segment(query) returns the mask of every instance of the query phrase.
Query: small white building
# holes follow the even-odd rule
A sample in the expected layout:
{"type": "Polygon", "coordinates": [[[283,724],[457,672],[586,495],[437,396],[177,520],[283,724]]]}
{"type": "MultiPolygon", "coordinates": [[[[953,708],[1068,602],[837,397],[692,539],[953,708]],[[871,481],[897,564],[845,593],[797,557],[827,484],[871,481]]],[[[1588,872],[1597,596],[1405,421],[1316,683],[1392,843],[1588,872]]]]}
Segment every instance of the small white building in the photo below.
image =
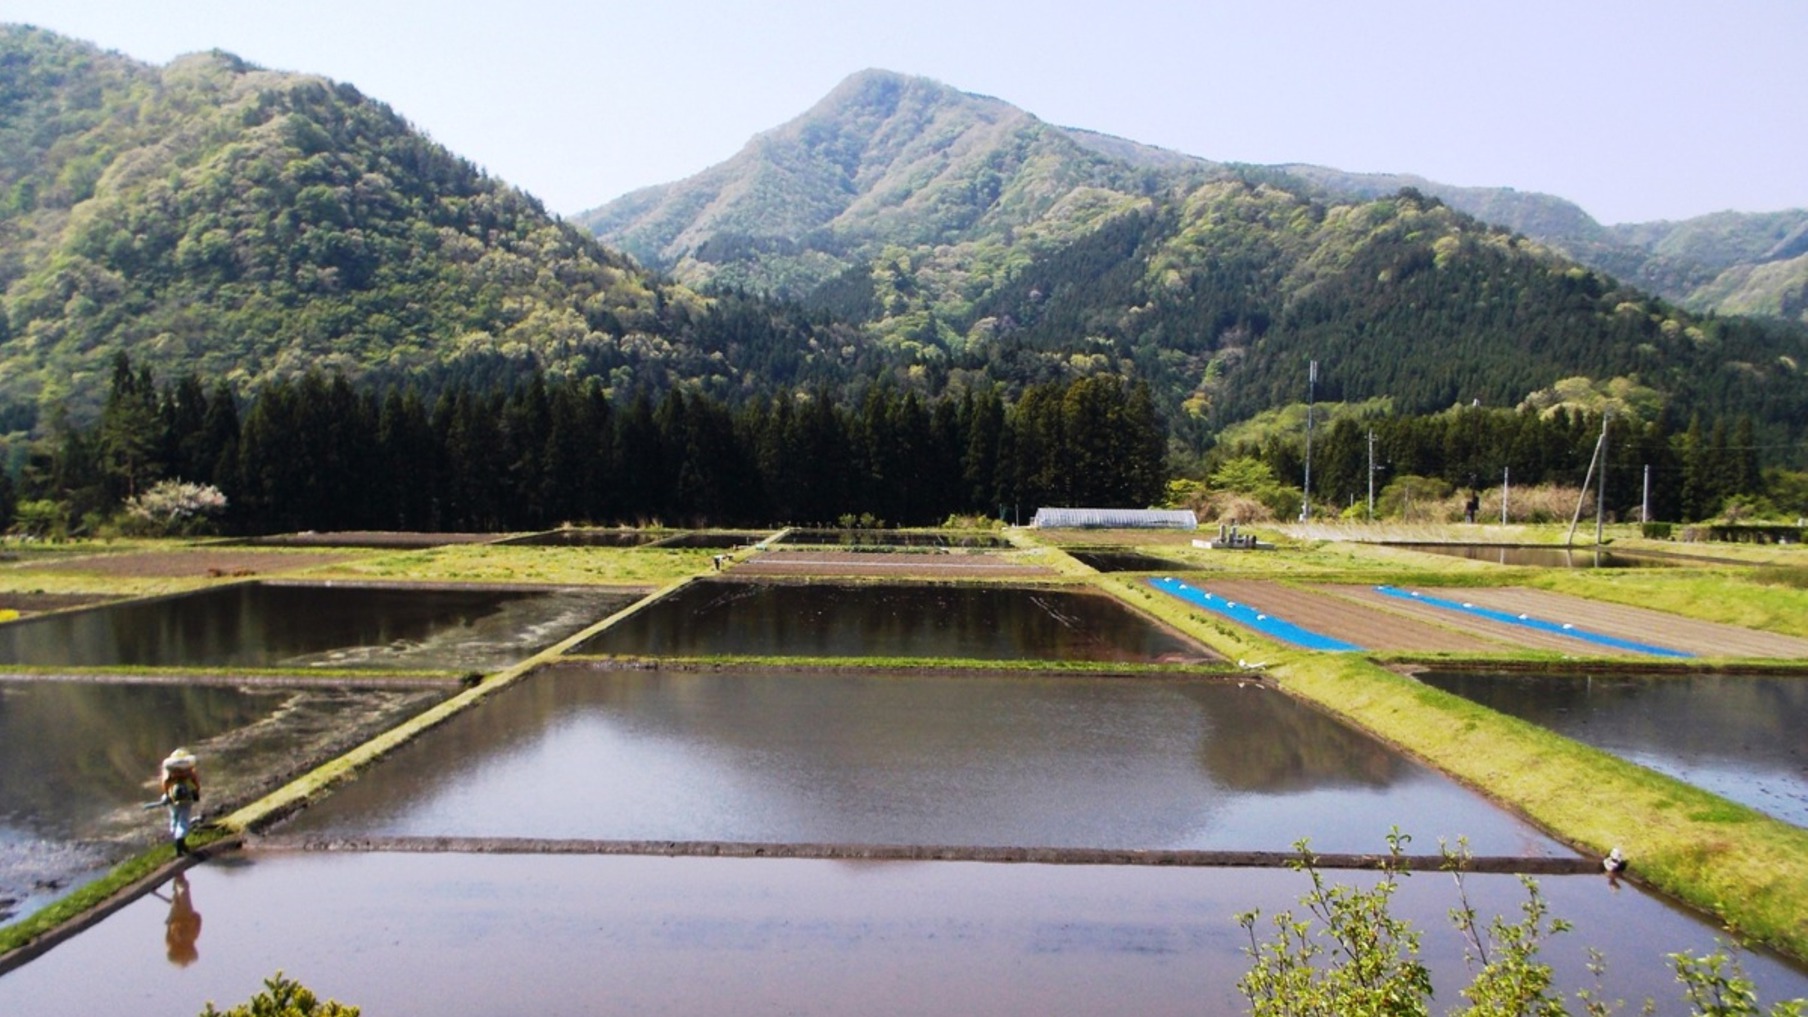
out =
{"type": "Polygon", "coordinates": [[[1037,510],[1030,525],[1035,528],[1107,528],[1111,529],[1156,528],[1195,530],[1198,524],[1195,514],[1188,510],[1041,507],[1037,510]]]}

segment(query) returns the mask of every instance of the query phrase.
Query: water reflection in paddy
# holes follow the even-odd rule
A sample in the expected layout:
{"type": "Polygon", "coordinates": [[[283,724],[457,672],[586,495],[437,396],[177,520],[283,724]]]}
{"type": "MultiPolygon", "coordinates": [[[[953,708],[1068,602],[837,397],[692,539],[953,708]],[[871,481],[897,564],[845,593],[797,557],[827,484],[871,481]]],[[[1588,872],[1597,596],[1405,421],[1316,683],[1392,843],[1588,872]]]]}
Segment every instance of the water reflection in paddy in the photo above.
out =
{"type": "Polygon", "coordinates": [[[445,697],[440,689],[284,688],[56,681],[0,682],[0,823],[0,915],[29,912],[100,873],[109,865],[163,836],[161,814],[142,811],[140,804],[155,797],[158,763],[174,746],[187,745],[202,758],[206,794],[202,814],[216,812],[224,802],[247,800],[281,778],[445,697]]]}
{"type": "Polygon", "coordinates": [[[1069,555],[1086,565],[1100,572],[1133,572],[1184,571],[1188,566],[1170,559],[1144,553],[1133,549],[1104,547],[1095,549],[1075,548],[1063,548],[1069,555]]]}
{"type": "Polygon", "coordinates": [[[527,546],[604,547],[623,548],[640,546],[659,538],[660,534],[656,533],[628,530],[568,528],[500,540],[495,543],[502,545],[527,546]]]}
{"type": "Polygon", "coordinates": [[[0,625],[0,664],[47,666],[243,667],[308,666],[488,670],[512,664],[630,603],[637,595],[573,590],[548,591],[244,584],[159,600],[114,605],[0,625]]]}
{"type": "Polygon", "coordinates": [[[1635,568],[1673,566],[1685,563],[1674,558],[1581,548],[1527,545],[1389,542],[1386,546],[1507,565],[1553,568],[1635,568]]]}
{"type": "Polygon", "coordinates": [[[359,834],[1135,848],[1287,850],[1301,836],[1323,851],[1376,851],[1392,824],[1413,832],[1427,845],[1463,834],[1483,854],[1565,854],[1564,849],[1464,788],[1275,691],[1226,683],[1062,677],[902,677],[880,674],[706,673],[588,670],[545,671],[415,742],[295,820],[285,831],[359,834]]]}
{"type": "Polygon", "coordinates": [[[1800,826],[1808,826],[1808,745],[1801,734],[1808,725],[1808,680],[1790,676],[1691,675],[1666,676],[1569,676],[1451,673],[1427,673],[1420,676],[1426,682],[1489,707],[1529,721],[1800,826]]]}
{"type": "MultiPolygon", "coordinates": [[[[15,1015],[198,1012],[206,999],[224,1006],[246,999],[278,968],[319,992],[375,1014],[702,1014],[707,1013],[1081,1015],[1219,1015],[1245,1012],[1233,983],[1247,965],[1235,912],[1295,908],[1306,877],[1290,871],[739,859],[463,855],[252,855],[250,861],[202,865],[189,874],[191,908],[205,920],[191,945],[171,944],[171,903],[147,896],[57,949],[0,979],[0,1012],[15,1015]]],[[[1616,892],[1594,876],[1541,879],[1554,913],[1576,922],[1541,953],[1567,992],[1590,985],[1585,947],[1598,946],[1606,956],[1605,998],[1658,999],[1660,1015],[1685,1013],[1662,954],[1712,949],[1714,931],[1628,888],[1616,892]]],[[[1463,973],[1462,947],[1444,914],[1455,902],[1448,878],[1424,872],[1405,879],[1393,908],[1421,929],[1439,1000],[1453,1005],[1463,973]]],[[[1743,961],[1765,1001],[1808,993],[1808,977],[1765,957],[1747,955],[1743,961]]],[[[1515,877],[1475,877],[1469,883],[1473,903],[1485,914],[1512,913],[1524,897],[1515,877]]]]}
{"type": "Polygon", "coordinates": [[[923,656],[949,658],[1117,661],[1200,660],[1206,653],[1106,596],[1062,590],[961,586],[772,585],[736,582],[707,582],[694,584],[638,612],[580,646],[576,653],[689,656],[722,654],[851,657],[923,656]]]}

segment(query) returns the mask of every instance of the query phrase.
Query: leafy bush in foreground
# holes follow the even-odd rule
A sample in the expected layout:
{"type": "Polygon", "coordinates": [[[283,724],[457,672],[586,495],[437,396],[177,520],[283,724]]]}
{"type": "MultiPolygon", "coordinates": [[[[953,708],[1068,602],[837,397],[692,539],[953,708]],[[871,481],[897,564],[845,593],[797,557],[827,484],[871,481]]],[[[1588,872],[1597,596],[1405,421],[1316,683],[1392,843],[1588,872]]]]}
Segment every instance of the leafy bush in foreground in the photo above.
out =
{"type": "MultiPolygon", "coordinates": [[[[1299,899],[1307,914],[1297,918],[1290,910],[1273,916],[1274,938],[1264,942],[1257,933],[1258,911],[1237,915],[1251,943],[1245,950],[1254,963],[1237,984],[1257,1017],[1425,1017],[1431,1013],[1432,984],[1428,967],[1419,959],[1420,931],[1390,913],[1390,902],[1404,868],[1404,850],[1411,837],[1391,830],[1380,880],[1369,889],[1327,883],[1303,840],[1295,843],[1301,857],[1292,866],[1309,875],[1313,888],[1299,899]]],[[[1456,876],[1459,904],[1449,915],[1466,942],[1465,955],[1475,975],[1461,993],[1470,1005],[1455,1012],[1463,1017],[1567,1017],[1572,1012],[1553,985],[1552,967],[1538,957],[1545,939],[1571,929],[1569,922],[1551,915],[1534,879],[1521,877],[1527,893],[1518,922],[1496,916],[1483,925],[1468,900],[1461,875],[1467,847],[1459,844],[1457,851],[1443,849],[1447,868],[1456,876]]],[[[1694,1013],[1703,1017],[1759,1017],[1760,1011],[1754,985],[1723,948],[1703,956],[1673,954],[1669,957],[1694,1013]]],[[[1604,1001],[1595,989],[1576,992],[1581,1015],[1603,1017],[1620,1011],[1621,1003],[1604,1001]]],[[[1808,1004],[1799,1000],[1773,1004],[1769,1017],[1802,1017],[1808,1004]]],[[[1589,969],[1598,976],[1605,970],[1602,958],[1591,949],[1589,969]]],[[[1655,1004],[1647,999],[1641,1013],[1653,1013],[1655,1004]]]]}

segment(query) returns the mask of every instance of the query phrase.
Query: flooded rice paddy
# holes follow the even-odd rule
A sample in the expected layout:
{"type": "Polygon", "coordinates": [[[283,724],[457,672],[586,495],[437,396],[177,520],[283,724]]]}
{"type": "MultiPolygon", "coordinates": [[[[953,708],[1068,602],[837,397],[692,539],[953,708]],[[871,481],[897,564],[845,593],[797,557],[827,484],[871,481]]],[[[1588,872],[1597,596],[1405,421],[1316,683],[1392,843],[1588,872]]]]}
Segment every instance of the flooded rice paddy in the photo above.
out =
{"type": "Polygon", "coordinates": [[[606,547],[621,548],[645,545],[661,537],[660,533],[626,530],[569,528],[505,539],[496,543],[505,545],[528,546],[584,547],[606,547]]]}
{"type": "Polygon", "coordinates": [[[1177,561],[1126,548],[1106,548],[1063,548],[1069,555],[1084,564],[1100,572],[1157,572],[1185,570],[1189,566],[1177,561]]]}
{"type": "Polygon", "coordinates": [[[745,531],[741,532],[690,532],[660,538],[647,546],[665,548],[716,549],[731,549],[755,544],[772,535],[771,531],[745,531]]]}
{"type": "Polygon", "coordinates": [[[1106,596],[1065,590],[966,586],[808,585],[700,582],[645,608],[581,645],[577,653],[666,656],[742,655],[836,657],[929,657],[995,660],[1174,661],[1207,659],[1207,652],[1106,596]]]}
{"type": "Polygon", "coordinates": [[[1808,728],[1808,678],[1793,676],[1709,675],[1623,676],[1561,676],[1433,672],[1419,675],[1429,684],[1537,724],[1799,826],[1808,827],[1808,742],[1801,733],[1808,728]]]}
{"type": "MultiPolygon", "coordinates": [[[[466,853],[299,852],[273,846],[299,838],[444,837],[1180,850],[1284,850],[1304,836],[1318,852],[1379,851],[1390,826],[1412,833],[1415,853],[1462,835],[1477,855],[1567,859],[1571,851],[1447,778],[1260,683],[1195,678],[760,669],[609,668],[592,661],[543,669],[411,742],[276,830],[276,841],[211,860],[0,980],[0,1013],[191,1012],[245,1000],[277,969],[369,1013],[717,1013],[1240,1013],[1234,980],[1248,967],[1237,912],[1296,907],[1306,879],[1293,871],[1186,867],[466,853]]],[[[444,692],[41,684],[0,685],[0,773],[65,770],[74,783],[0,790],[0,871],[25,886],[44,851],[85,859],[51,878],[65,887],[160,831],[158,815],[139,811],[162,754],[184,742],[203,757],[211,807],[256,793],[438,699],[444,692]]],[[[698,582],[618,623],[579,652],[660,656],[936,657],[987,660],[1208,661],[1210,654],[1108,597],[1060,589],[718,582],[698,582]]],[[[91,620],[60,635],[0,625],[0,662],[29,649],[54,665],[372,666],[479,669],[478,658],[507,664],[626,605],[627,594],[580,594],[427,602],[420,591],[305,588],[320,599],[218,606],[208,596],[292,587],[243,587],[129,607],[184,605],[185,611],[91,620]]],[[[1606,992],[1683,1013],[1663,953],[1713,949],[1711,925],[1592,874],[1540,879],[1554,911],[1578,928],[1546,950],[1568,988],[1588,985],[1586,946],[1609,958],[1606,992]]],[[[1456,902],[1447,877],[1422,872],[1408,879],[1395,905],[1421,927],[1445,1005],[1463,977],[1462,946],[1444,917],[1456,902]]],[[[1766,999],[1808,994],[1808,974],[1762,955],[1744,958],[1766,999]]],[[[1514,876],[1474,876],[1470,895],[1482,914],[1515,914],[1524,894],[1514,876]]],[[[730,547],[767,535],[709,533],[690,546],[730,547]]]]}
{"type": "Polygon", "coordinates": [[[139,807],[155,797],[159,762],[174,746],[187,746],[203,760],[203,816],[220,811],[225,802],[242,802],[445,697],[445,689],[324,687],[318,688],[33,680],[0,683],[0,815],[0,919],[29,912],[100,874],[109,866],[164,836],[162,814],[139,807]]]}
{"type": "Polygon", "coordinates": [[[1464,788],[1360,733],[1268,688],[1231,682],[1064,677],[589,670],[573,667],[543,671],[419,740],[282,828],[284,833],[989,846],[1287,850],[1301,836],[1326,853],[1379,851],[1390,824],[1409,825],[1424,845],[1465,834],[1478,855],[1568,855],[1568,850],[1464,788]]]}
{"type": "Polygon", "coordinates": [[[1423,543],[1394,542],[1385,546],[1506,565],[1552,568],[1637,568],[1675,566],[1687,563],[1676,558],[1583,548],[1571,548],[1551,546],[1494,544],[1423,543]]]}
{"type": "Polygon", "coordinates": [[[117,604],[0,625],[0,663],[44,667],[308,667],[488,670],[508,666],[602,618],[636,599],[634,594],[572,590],[544,591],[477,589],[279,585],[255,583],[223,587],[177,597],[117,604]]]}
{"type": "MultiPolygon", "coordinates": [[[[57,949],[0,979],[0,1011],[19,1017],[75,1013],[193,1014],[209,999],[224,1007],[248,998],[278,968],[320,993],[377,1014],[429,1013],[457,1017],[524,1012],[551,1015],[744,1013],[909,1015],[935,1013],[1010,1015],[1222,1015],[1246,1012],[1234,982],[1248,965],[1236,912],[1294,910],[1308,883],[1301,873],[1273,870],[574,856],[251,854],[191,869],[181,895],[146,896],[57,949]]],[[[1592,985],[1585,947],[1598,946],[1607,957],[1606,998],[1657,999],[1659,1015],[1685,1014],[1662,953],[1713,949],[1713,932],[1634,890],[1590,876],[1541,879],[1553,912],[1576,923],[1543,952],[1567,991],[1592,985]]],[[[1449,877],[1422,872],[1405,878],[1393,907],[1422,930],[1441,1011],[1458,1002],[1463,947],[1444,915],[1457,902],[1449,877]]],[[[1765,1000],[1808,993],[1808,978],[1759,954],[1742,958],[1765,1000]]],[[[1514,913],[1524,894],[1511,876],[1473,876],[1468,883],[1472,902],[1485,914],[1514,913]]]]}

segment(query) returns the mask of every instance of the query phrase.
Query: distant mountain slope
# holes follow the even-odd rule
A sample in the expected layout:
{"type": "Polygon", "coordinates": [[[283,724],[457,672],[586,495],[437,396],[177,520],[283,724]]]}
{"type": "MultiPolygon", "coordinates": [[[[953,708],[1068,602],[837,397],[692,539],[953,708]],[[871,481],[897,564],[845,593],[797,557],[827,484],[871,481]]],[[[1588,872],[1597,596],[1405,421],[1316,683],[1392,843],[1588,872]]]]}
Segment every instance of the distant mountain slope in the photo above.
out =
{"type": "Polygon", "coordinates": [[[0,27],[0,405],[94,406],[119,350],[166,377],[189,369],[250,388],[267,379],[319,367],[371,378],[544,370],[663,387],[682,377],[734,392],[757,378],[808,375],[810,359],[836,362],[851,339],[818,344],[818,353],[775,311],[756,326],[741,321],[735,344],[711,335],[718,313],[693,293],[657,280],[583,231],[549,216],[536,200],[479,172],[352,87],[311,76],[263,71],[220,52],[191,56],[156,69],[32,27],[0,27]]]}
{"type": "Polygon", "coordinates": [[[995,99],[973,96],[923,79],[870,70],[851,78],[803,116],[757,138],[732,159],[685,181],[638,193],[580,217],[608,240],[685,279],[784,291],[834,315],[863,322],[870,338],[938,377],[1019,380],[1127,368],[1151,379],[1167,402],[1201,424],[1234,420],[1301,397],[1307,359],[1325,361],[1321,398],[1387,397],[1406,410],[1442,409],[1456,402],[1515,403],[1567,376],[1635,377],[1668,393],[1678,411],[1752,409],[1783,427],[1808,397],[1765,395],[1765,386],[1798,381],[1808,331],[1753,322],[1702,320],[1591,270],[1528,236],[1561,233],[1577,246],[1637,263],[1643,255],[1567,201],[1498,190],[1445,188],[1413,178],[1359,177],[1311,167],[1228,167],[1086,132],[1052,127],[995,99]],[[1459,201],[1509,225],[1504,231],[1460,210],[1459,201]]]}
{"type": "Polygon", "coordinates": [[[1783,316],[1808,323],[1808,294],[1801,271],[1777,267],[1808,253],[1808,208],[1765,213],[1721,212],[1681,221],[1603,226],[1572,202],[1549,195],[1506,188],[1456,187],[1405,174],[1356,174],[1322,167],[1296,164],[1276,167],[1314,185],[1328,195],[1377,197],[1410,187],[1481,219],[1523,234],[1590,266],[1698,311],[1783,316]]]}

